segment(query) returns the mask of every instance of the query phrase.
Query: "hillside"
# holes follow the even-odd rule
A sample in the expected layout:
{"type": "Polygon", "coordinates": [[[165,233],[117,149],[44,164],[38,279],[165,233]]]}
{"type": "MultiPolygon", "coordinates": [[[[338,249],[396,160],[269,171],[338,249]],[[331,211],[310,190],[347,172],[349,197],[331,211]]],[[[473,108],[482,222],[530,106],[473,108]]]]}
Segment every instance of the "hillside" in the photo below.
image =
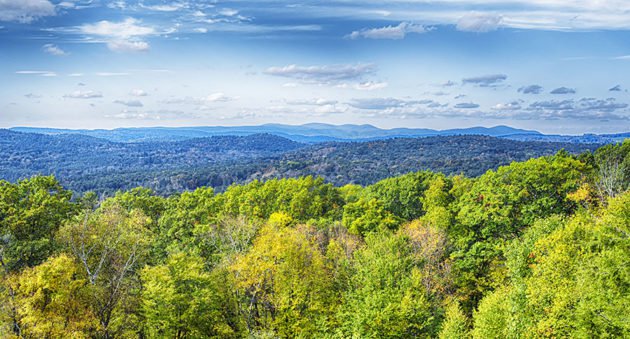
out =
{"type": "Polygon", "coordinates": [[[29,177],[36,174],[54,174],[65,180],[73,179],[92,174],[119,173],[130,170],[139,171],[163,170],[177,168],[202,167],[206,165],[270,157],[306,146],[271,134],[259,134],[247,136],[218,136],[206,138],[198,138],[172,142],[118,143],[87,136],[66,134],[56,135],[47,135],[0,130],[0,172],[3,179],[12,180],[29,177]]]}
{"type": "Polygon", "coordinates": [[[150,187],[162,194],[194,189],[201,186],[211,186],[221,190],[234,183],[243,183],[258,179],[296,177],[306,175],[320,176],[337,186],[352,183],[366,185],[388,177],[420,170],[431,170],[448,174],[465,174],[469,176],[479,176],[489,169],[534,157],[553,154],[562,149],[574,154],[595,149],[598,145],[588,144],[525,142],[482,136],[447,136],[416,138],[400,138],[363,142],[332,142],[307,145],[269,134],[261,134],[246,136],[219,136],[168,142],[119,143],[81,135],[46,135],[0,130],[0,178],[12,181],[38,174],[55,174],[64,185],[78,192],[92,190],[103,193],[140,186],[150,187]]]}
{"type": "Polygon", "coordinates": [[[313,175],[320,176],[337,185],[352,183],[367,185],[388,177],[421,170],[429,170],[448,174],[462,174],[475,177],[499,166],[540,156],[553,154],[562,149],[574,154],[596,149],[599,145],[593,144],[553,143],[541,142],[522,142],[491,137],[466,135],[467,136],[442,136],[422,138],[402,138],[364,142],[340,143],[341,142],[320,144],[287,153],[264,173],[256,178],[277,177],[294,177],[304,175],[313,175]]]}

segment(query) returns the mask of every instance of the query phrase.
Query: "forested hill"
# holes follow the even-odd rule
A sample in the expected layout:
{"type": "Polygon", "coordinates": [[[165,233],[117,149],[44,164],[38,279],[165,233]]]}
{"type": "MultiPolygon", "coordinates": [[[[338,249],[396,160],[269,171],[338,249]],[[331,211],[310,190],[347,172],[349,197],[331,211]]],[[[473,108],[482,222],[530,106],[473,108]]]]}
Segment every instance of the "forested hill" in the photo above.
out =
{"type": "Polygon", "coordinates": [[[573,154],[594,150],[600,145],[592,144],[554,143],[540,142],[523,142],[484,136],[464,135],[466,136],[443,136],[423,138],[403,138],[365,142],[336,142],[320,144],[296,150],[283,155],[281,160],[269,167],[262,177],[293,177],[305,175],[313,175],[320,176],[337,185],[351,183],[367,185],[388,177],[421,170],[430,170],[447,174],[463,174],[474,177],[483,174],[489,169],[495,169],[499,166],[540,156],[553,154],[563,149],[573,154]]]}
{"type": "Polygon", "coordinates": [[[259,134],[248,136],[218,136],[206,138],[198,138],[175,142],[130,143],[118,143],[81,135],[47,135],[0,130],[0,172],[3,179],[14,180],[37,174],[54,174],[65,180],[72,180],[87,174],[119,173],[127,170],[142,171],[192,167],[202,167],[206,165],[269,157],[306,146],[271,134],[259,134]]]}
{"type": "Polygon", "coordinates": [[[91,190],[101,193],[112,193],[117,190],[142,186],[149,187],[162,194],[194,189],[203,186],[211,186],[221,190],[234,183],[242,183],[257,179],[293,177],[308,175],[320,176],[337,185],[352,183],[367,185],[391,176],[427,169],[448,174],[463,174],[477,176],[490,169],[516,161],[553,154],[562,149],[574,154],[595,149],[598,145],[588,144],[525,142],[482,136],[452,136],[417,138],[401,138],[364,142],[332,142],[307,145],[269,134],[259,134],[247,136],[219,136],[170,142],[119,143],[81,135],[44,135],[0,130],[0,179],[13,181],[39,174],[53,174],[67,187],[79,192],[91,190]]]}

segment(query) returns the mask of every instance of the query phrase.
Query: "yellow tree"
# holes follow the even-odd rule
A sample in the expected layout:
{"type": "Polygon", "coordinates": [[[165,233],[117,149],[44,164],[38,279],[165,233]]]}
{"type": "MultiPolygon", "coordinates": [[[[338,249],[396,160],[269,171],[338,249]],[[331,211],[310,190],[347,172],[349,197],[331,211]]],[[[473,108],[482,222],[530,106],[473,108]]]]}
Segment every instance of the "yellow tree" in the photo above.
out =
{"type": "Polygon", "coordinates": [[[264,226],[249,252],[236,258],[230,269],[234,276],[236,289],[241,301],[241,310],[250,332],[270,332],[281,337],[311,337],[317,334],[319,330],[327,327],[326,323],[331,315],[330,300],[332,295],[330,274],[327,270],[325,258],[314,240],[308,237],[309,229],[304,226],[296,228],[278,228],[271,226],[264,226]]]}
{"type": "Polygon", "coordinates": [[[16,337],[25,338],[87,338],[97,333],[100,326],[99,322],[90,305],[88,283],[86,277],[74,260],[64,253],[56,257],[52,257],[40,265],[32,268],[27,268],[22,272],[9,278],[8,283],[14,293],[13,297],[10,302],[17,316],[17,325],[14,333],[16,337]]]}

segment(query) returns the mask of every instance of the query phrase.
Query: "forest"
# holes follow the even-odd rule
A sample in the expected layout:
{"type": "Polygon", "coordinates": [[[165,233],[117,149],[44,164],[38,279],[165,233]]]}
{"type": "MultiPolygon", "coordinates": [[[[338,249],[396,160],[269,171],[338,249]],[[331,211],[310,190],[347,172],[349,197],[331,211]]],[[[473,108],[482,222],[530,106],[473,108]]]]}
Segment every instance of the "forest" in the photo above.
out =
{"type": "Polygon", "coordinates": [[[479,135],[458,135],[348,142],[325,142],[309,145],[271,134],[256,134],[244,136],[215,136],[174,141],[115,142],[89,136],[73,134],[48,135],[18,132],[0,129],[0,178],[12,182],[37,175],[53,175],[64,187],[77,193],[93,191],[100,196],[110,195],[119,190],[128,190],[140,186],[148,188],[163,196],[207,186],[221,192],[232,184],[275,178],[294,178],[310,175],[320,177],[337,186],[349,184],[369,185],[386,178],[423,170],[428,170],[448,174],[462,174],[476,177],[491,169],[517,161],[553,154],[562,149],[572,154],[595,150],[600,144],[587,144],[517,141],[479,135]]]}
{"type": "Polygon", "coordinates": [[[93,192],[75,193],[63,187],[54,176],[37,176],[12,182],[0,180],[0,338],[517,338],[548,337],[604,338],[630,337],[630,140],[620,143],[577,154],[562,152],[504,165],[475,177],[424,170],[393,176],[366,186],[351,184],[337,186],[321,177],[275,178],[231,185],[221,193],[208,186],[165,196],[143,187],[119,191],[106,198],[93,192]]]}

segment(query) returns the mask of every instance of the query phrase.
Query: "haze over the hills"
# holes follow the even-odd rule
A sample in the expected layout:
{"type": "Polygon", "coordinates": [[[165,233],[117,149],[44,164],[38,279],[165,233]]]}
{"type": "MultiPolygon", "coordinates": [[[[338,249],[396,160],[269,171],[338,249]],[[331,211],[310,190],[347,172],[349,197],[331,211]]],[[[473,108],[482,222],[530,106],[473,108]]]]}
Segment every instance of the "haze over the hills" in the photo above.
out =
{"type": "Polygon", "coordinates": [[[518,129],[506,126],[497,126],[489,128],[481,127],[441,130],[404,128],[382,129],[369,125],[335,125],[319,123],[311,123],[302,125],[269,124],[254,126],[223,126],[169,127],[119,128],[111,130],[99,129],[95,130],[77,129],[65,129],[18,127],[11,128],[12,131],[53,135],[66,134],[77,134],[95,137],[117,142],[174,141],[205,137],[226,135],[233,136],[243,136],[264,133],[280,136],[294,141],[312,143],[331,141],[361,141],[403,137],[418,137],[460,135],[483,135],[517,140],[594,143],[608,143],[621,141],[630,135],[629,133],[621,134],[571,136],[551,135],[545,135],[537,131],[518,129]]]}

